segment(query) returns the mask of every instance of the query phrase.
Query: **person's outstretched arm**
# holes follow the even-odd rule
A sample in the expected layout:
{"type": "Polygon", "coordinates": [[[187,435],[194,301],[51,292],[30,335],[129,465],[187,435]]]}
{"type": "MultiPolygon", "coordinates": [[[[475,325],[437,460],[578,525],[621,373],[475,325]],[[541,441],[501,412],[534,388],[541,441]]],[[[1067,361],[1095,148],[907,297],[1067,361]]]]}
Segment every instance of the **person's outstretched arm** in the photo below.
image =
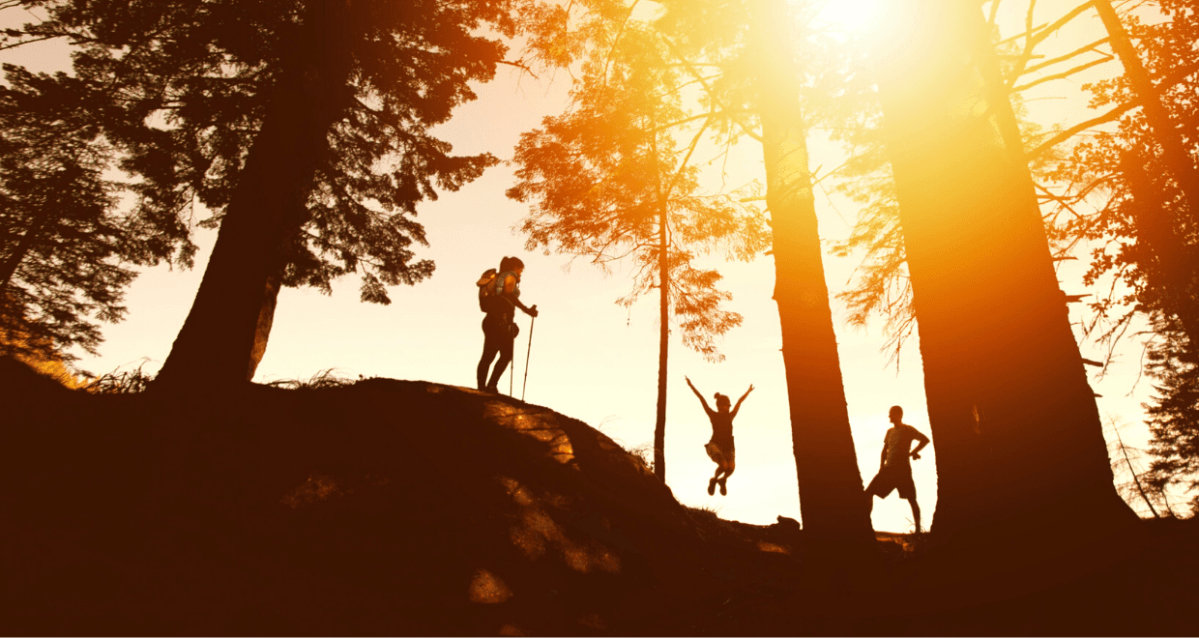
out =
{"type": "Polygon", "coordinates": [[[523,304],[514,293],[516,284],[516,280],[514,276],[508,275],[505,279],[503,287],[503,297],[515,306],[527,314],[533,317],[538,317],[538,312],[536,305],[529,307],[523,304]]]}
{"type": "Polygon", "coordinates": [[[730,418],[735,418],[743,402],[749,395],[754,389],[754,386],[751,384],[746,392],[740,397],[735,406],[731,412],[730,418]]]}
{"type": "Polygon", "coordinates": [[[913,428],[912,429],[912,433],[915,440],[919,441],[919,445],[915,449],[911,451],[910,455],[913,460],[918,460],[921,458],[919,452],[927,446],[930,442],[929,438],[913,428]]]}
{"type": "Polygon", "coordinates": [[[702,405],[705,410],[709,414],[713,412],[707,403],[703,396],[695,387],[688,377],[684,377],[688,385],[693,392],[701,402],[702,405]]]}

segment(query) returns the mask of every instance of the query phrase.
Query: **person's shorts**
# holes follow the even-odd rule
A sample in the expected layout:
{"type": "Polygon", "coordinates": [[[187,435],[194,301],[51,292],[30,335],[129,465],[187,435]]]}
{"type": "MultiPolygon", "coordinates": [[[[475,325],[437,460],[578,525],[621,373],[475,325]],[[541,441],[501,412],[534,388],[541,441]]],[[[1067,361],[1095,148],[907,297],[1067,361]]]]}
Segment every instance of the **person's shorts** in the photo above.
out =
{"type": "Polygon", "coordinates": [[[519,326],[514,322],[510,316],[499,313],[490,313],[484,316],[482,323],[482,328],[486,338],[496,340],[497,343],[504,341],[514,340],[520,331],[519,326]]]}
{"type": "Polygon", "coordinates": [[[732,445],[710,442],[705,445],[705,449],[709,457],[718,464],[730,466],[735,466],[735,450],[732,445]]]}
{"type": "Polygon", "coordinates": [[[874,478],[865,490],[867,494],[877,495],[881,498],[885,498],[894,490],[898,490],[899,497],[908,500],[916,498],[916,490],[911,472],[910,467],[894,466],[885,466],[874,478]]]}

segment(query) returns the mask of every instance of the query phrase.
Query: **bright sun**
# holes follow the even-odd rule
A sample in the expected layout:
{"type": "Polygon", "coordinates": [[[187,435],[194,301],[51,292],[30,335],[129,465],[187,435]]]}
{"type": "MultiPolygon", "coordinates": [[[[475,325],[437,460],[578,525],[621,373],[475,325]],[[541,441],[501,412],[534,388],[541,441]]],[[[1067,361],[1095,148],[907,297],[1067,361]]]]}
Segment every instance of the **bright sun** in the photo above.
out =
{"type": "Polygon", "coordinates": [[[817,22],[826,24],[838,30],[849,32],[857,32],[864,31],[875,24],[884,12],[884,6],[887,0],[824,0],[823,5],[817,12],[817,22]]]}

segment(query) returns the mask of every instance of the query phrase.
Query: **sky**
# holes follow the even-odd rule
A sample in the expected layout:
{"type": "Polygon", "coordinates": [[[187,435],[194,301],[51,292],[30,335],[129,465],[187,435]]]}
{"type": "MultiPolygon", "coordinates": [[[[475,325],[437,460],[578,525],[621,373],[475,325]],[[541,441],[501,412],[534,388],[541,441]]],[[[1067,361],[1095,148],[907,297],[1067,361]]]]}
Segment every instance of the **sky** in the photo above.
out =
{"type": "MultiPolygon", "coordinates": [[[[357,277],[338,281],[330,297],[311,289],[285,289],[280,295],[268,348],[255,377],[256,382],[308,378],[327,370],[347,378],[380,376],[472,387],[483,339],[474,281],[506,255],[518,255],[526,262],[521,299],[540,308],[536,324],[518,314],[521,333],[516,342],[515,395],[591,424],[626,447],[651,457],[656,398],[658,321],[656,299],[648,296],[628,310],[614,303],[631,289],[631,272],[618,266],[606,274],[583,259],[527,251],[515,227],[526,213],[525,205],[507,199],[503,192],[514,183],[513,166],[506,163],[488,170],[479,180],[418,208],[430,245],[417,253],[436,262],[433,278],[415,286],[392,288],[390,306],[359,303],[357,277]]],[[[668,484],[682,504],[712,510],[725,518],[760,524],[772,524],[779,515],[800,519],[776,304],[771,300],[775,270],[769,255],[748,263],[725,263],[713,256],[706,265],[718,267],[733,298],[726,307],[743,315],[744,322],[719,342],[724,362],[711,364],[683,347],[676,331],[670,344],[666,455],[668,484]],[[683,381],[686,374],[709,399],[715,391],[737,397],[752,383],[757,387],[736,418],[737,470],[728,483],[729,495],[708,496],[706,488],[714,467],[702,448],[712,432],[702,408],[683,381]]],[[[844,305],[834,299],[832,306],[852,431],[864,485],[876,473],[890,405],[902,405],[907,423],[929,434],[917,337],[907,342],[897,367],[881,349],[886,340],[880,321],[861,330],[846,326],[844,305]]],[[[194,270],[146,269],[127,292],[128,317],[121,323],[105,327],[98,356],[83,355],[80,367],[96,374],[139,367],[153,374],[165,359],[190,306],[217,233],[196,228],[196,240],[201,247],[194,270]]],[[[460,108],[439,133],[461,154],[487,152],[508,160],[520,134],[568,107],[569,74],[562,72],[535,78],[502,66],[493,82],[477,87],[479,99],[460,108]]],[[[1103,416],[1122,425],[1121,434],[1129,444],[1143,447],[1147,437],[1141,404],[1149,398],[1149,383],[1137,380],[1140,347],[1131,339],[1106,377],[1091,376],[1103,416]]],[[[1030,112],[1039,122],[1069,124],[1088,118],[1078,81],[1046,87],[1049,99],[1030,101],[1030,112]]],[[[817,189],[820,234],[825,244],[847,236],[856,216],[855,204],[817,189]]],[[[926,526],[936,506],[935,441],[912,466],[926,526]]],[[[905,532],[912,528],[908,504],[894,496],[875,503],[873,522],[877,530],[905,532]]],[[[23,63],[39,71],[65,67],[65,51],[51,47],[0,53],[0,61],[23,63]]],[[[878,0],[833,0],[828,16],[853,29],[878,10],[878,0]]],[[[729,187],[762,178],[761,156],[747,151],[730,158],[729,187]]],[[[832,293],[845,290],[858,260],[825,255],[826,280],[832,293]]],[[[816,132],[809,141],[813,166],[837,166],[844,153],[816,132]]],[[[1095,18],[1050,44],[1065,53],[1100,28],[1095,18]]],[[[1081,290],[1081,262],[1066,262],[1059,273],[1067,293],[1081,290]]],[[[1026,3],[1009,2],[1000,8],[1003,24],[1022,25],[1026,3]]],[[[1053,0],[1039,3],[1047,22],[1069,3],[1053,0]]],[[[1102,359],[1098,345],[1082,343],[1083,357],[1102,359]]],[[[1094,73],[1116,73],[1115,64],[1106,64],[1094,73]]]]}

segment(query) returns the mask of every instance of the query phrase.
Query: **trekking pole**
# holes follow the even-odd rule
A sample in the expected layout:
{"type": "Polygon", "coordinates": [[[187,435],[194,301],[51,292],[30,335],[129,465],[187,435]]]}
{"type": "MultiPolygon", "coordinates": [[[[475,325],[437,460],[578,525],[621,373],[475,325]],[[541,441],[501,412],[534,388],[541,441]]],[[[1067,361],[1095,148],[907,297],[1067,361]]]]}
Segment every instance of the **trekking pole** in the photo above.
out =
{"type": "Polygon", "coordinates": [[[530,329],[526,361],[526,365],[524,371],[524,380],[522,384],[522,395],[521,400],[524,401],[525,395],[525,391],[527,387],[528,367],[531,354],[531,346],[534,326],[536,317],[534,315],[531,319],[530,329]]]}

